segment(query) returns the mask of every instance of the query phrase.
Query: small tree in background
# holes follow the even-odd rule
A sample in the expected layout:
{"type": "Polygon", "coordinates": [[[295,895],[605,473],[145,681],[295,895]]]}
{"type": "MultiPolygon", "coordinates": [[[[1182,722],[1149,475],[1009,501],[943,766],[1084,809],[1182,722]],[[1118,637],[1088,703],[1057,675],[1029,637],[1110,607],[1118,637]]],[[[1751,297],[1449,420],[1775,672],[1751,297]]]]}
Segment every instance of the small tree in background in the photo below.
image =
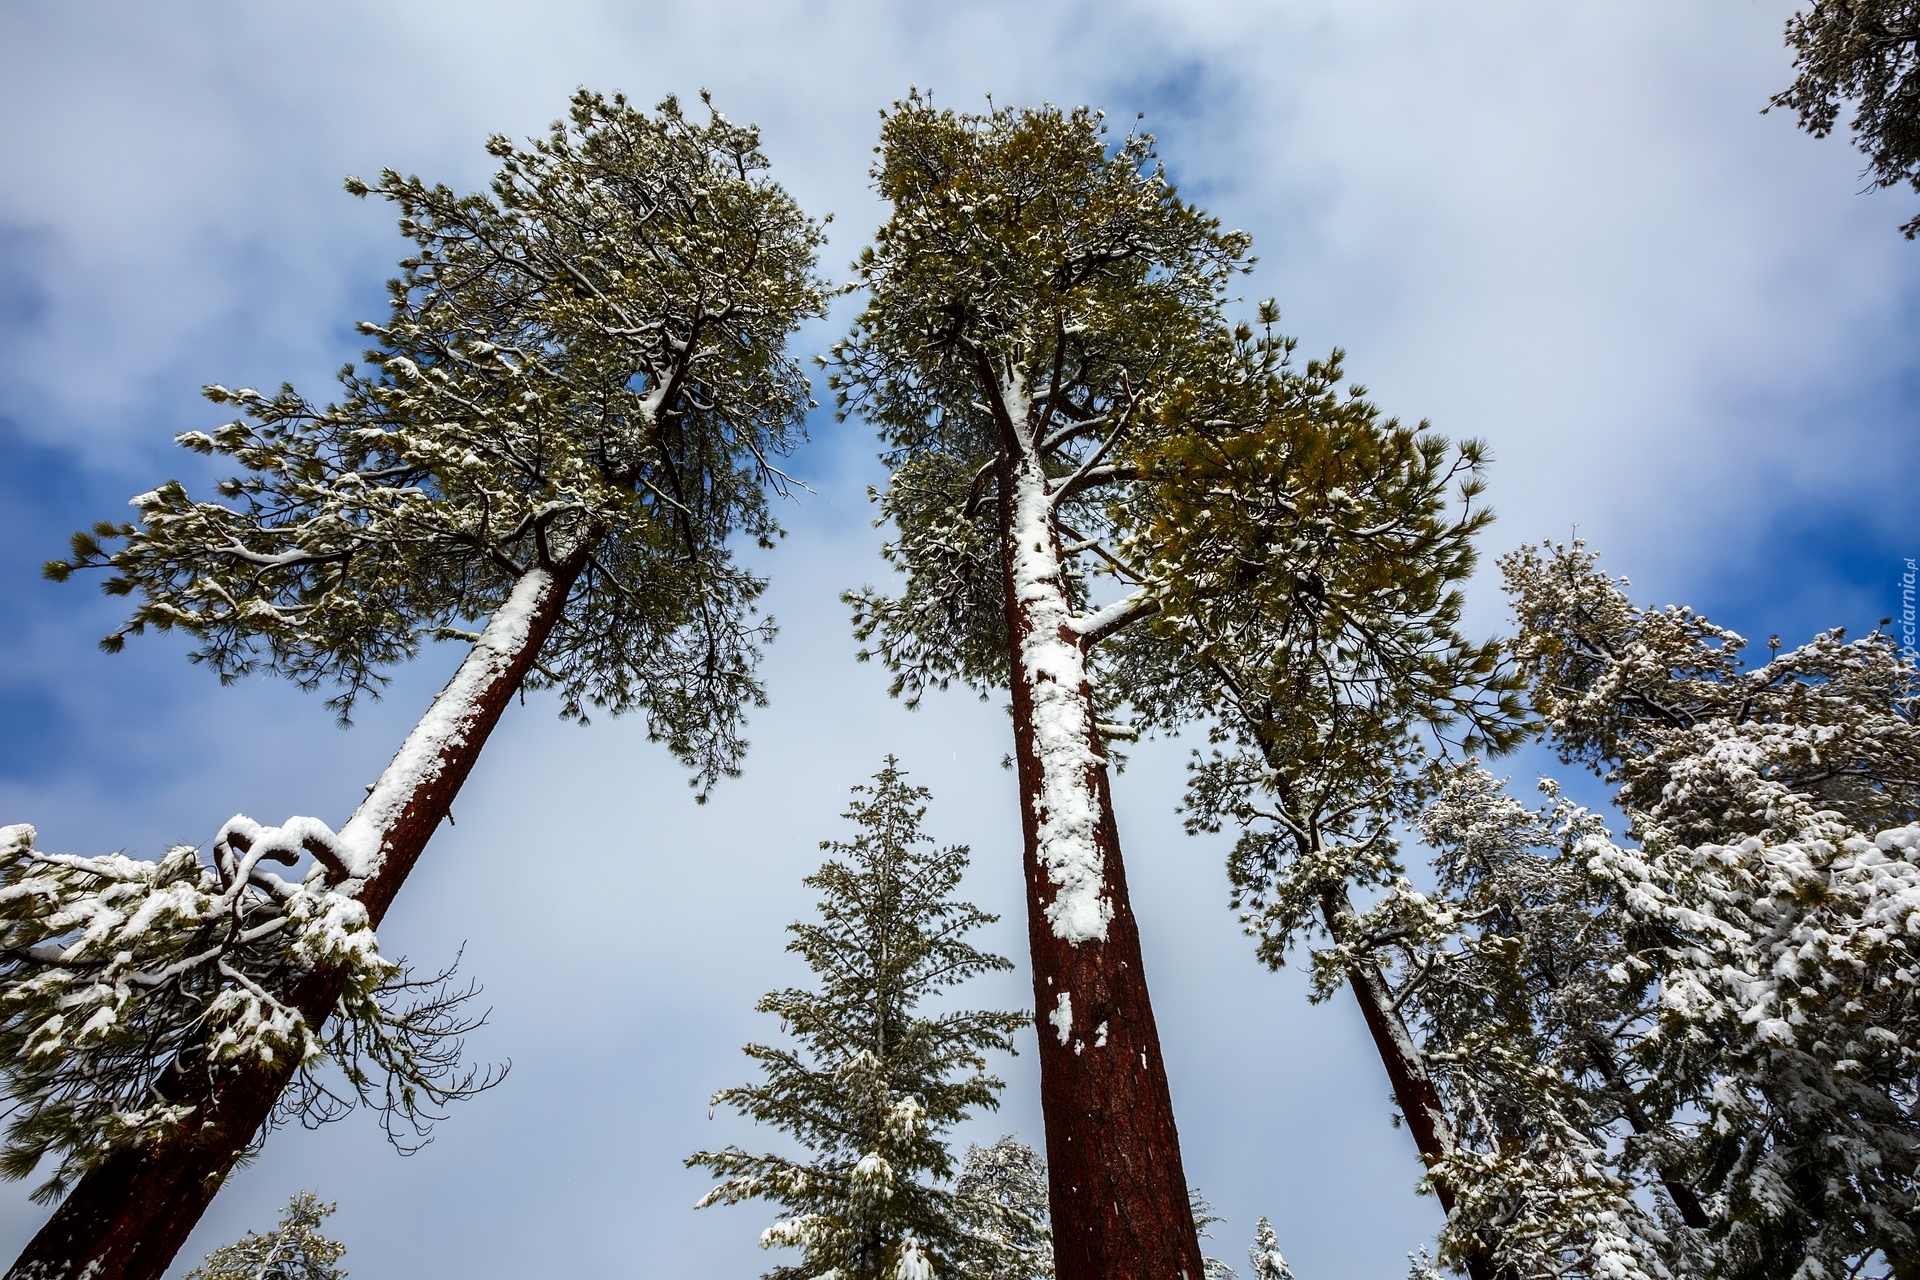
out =
{"type": "Polygon", "coordinates": [[[1054,1271],[1045,1161],[1037,1151],[1009,1134],[986,1146],[970,1145],[953,1188],[963,1230],[956,1251],[959,1275],[969,1280],[1052,1280],[1054,1271]]]}
{"type": "Polygon", "coordinates": [[[1293,1273],[1280,1251],[1276,1234],[1267,1218],[1263,1215],[1257,1222],[1254,1243],[1249,1249],[1250,1275],[1253,1280],[1294,1280],[1293,1273]]]}
{"type": "MultiPolygon", "coordinates": [[[[564,714],[637,712],[705,787],[738,768],[742,709],[760,699],[756,652],[771,628],[753,609],[764,583],[734,560],[732,541],[776,534],[766,495],[785,483],[772,461],[792,443],[809,403],[807,382],[784,348],[793,329],[823,303],[813,266],[820,231],[768,177],[757,134],[716,113],[696,123],[670,98],[651,116],[623,100],[580,91],[566,120],[526,148],[498,136],[487,144],[501,164],[489,193],[465,196],[390,172],[348,190],[391,201],[412,244],[362,367],[342,370],[337,402],[212,386],[208,396],[243,415],[215,431],[181,434],[181,445],[237,465],[209,501],[171,480],[136,498],[137,522],[96,525],[49,574],[104,567],[108,592],[138,601],[107,649],[149,627],[184,632],[223,681],[271,670],[307,687],[333,686],[341,715],[430,639],[465,639],[473,648],[344,827],[300,817],[270,829],[237,817],[215,839],[213,874],[276,902],[293,889],[259,865],[312,859],[299,884],[351,906],[369,941],[517,691],[555,687],[564,714]]],[[[273,1117],[302,1059],[254,1036],[247,1053],[229,1056],[191,1004],[175,1002],[186,1038],[157,1037],[154,1097],[141,1122],[56,1139],[88,1167],[9,1274],[157,1280],[237,1160],[273,1117]]],[[[333,956],[293,949],[273,987],[223,969],[209,1000],[256,1000],[271,1020],[317,1032],[335,1013],[356,971],[333,956]]],[[[61,969],[79,943],[59,916],[37,947],[7,953],[4,981],[30,985],[61,969]]],[[[161,910],[138,919],[192,932],[209,920],[161,910]]],[[[29,1058],[0,1063],[15,1094],[29,1058]]],[[[208,895],[239,924],[238,895],[208,895]]],[[[274,925],[287,948],[306,932],[274,925]]]]}
{"type": "MultiPolygon", "coordinates": [[[[1868,157],[1867,175],[1873,187],[1886,188],[1905,184],[1920,192],[1920,4],[1913,0],[1815,0],[1805,11],[1794,14],[1786,23],[1786,43],[1793,51],[1797,76],[1791,87],[1771,97],[1770,106],[1794,110],[1800,126],[1815,137],[1826,137],[1838,122],[1844,105],[1853,104],[1852,130],[1857,147],[1868,157]]],[[[1920,234],[1920,214],[1900,227],[1908,239],[1920,234]]]]}
{"type": "Polygon", "coordinates": [[[955,1174],[945,1132],[975,1108],[996,1108],[1003,1083],[985,1070],[988,1050],[1009,1049],[1012,1032],[1029,1023],[1024,1014],[968,1010],[929,1016],[917,1012],[924,1000],[979,973],[1011,969],[1009,961],[970,945],[965,935],[997,918],[951,896],[968,864],[965,846],[937,847],[921,830],[928,790],[908,784],[891,756],[870,787],[857,787],[845,816],[860,829],[850,842],[822,841],[832,858],[804,882],[820,894],[817,923],[795,923],[789,945],[819,977],[818,989],[769,992],[756,1008],[778,1016],[799,1047],[746,1046],[766,1076],[760,1084],[721,1090],[712,1101],[786,1131],[811,1155],[804,1160],[734,1148],[695,1153],[687,1164],[709,1169],[723,1181],[700,1200],[701,1206],[764,1198],[782,1206],[782,1216],[760,1237],[763,1248],[796,1247],[804,1261],[767,1272],[771,1280],[805,1280],[830,1274],[850,1280],[919,1280],[953,1273],[968,1250],[964,1211],[955,1192],[936,1185],[955,1174]]]}
{"type": "Polygon", "coordinates": [[[346,1280],[347,1273],[336,1265],[347,1249],[318,1230],[323,1220],[337,1209],[335,1203],[321,1203],[313,1193],[302,1191],[293,1196],[275,1228],[260,1236],[250,1231],[241,1241],[217,1248],[208,1255],[203,1265],[188,1273],[186,1280],[346,1280]]]}

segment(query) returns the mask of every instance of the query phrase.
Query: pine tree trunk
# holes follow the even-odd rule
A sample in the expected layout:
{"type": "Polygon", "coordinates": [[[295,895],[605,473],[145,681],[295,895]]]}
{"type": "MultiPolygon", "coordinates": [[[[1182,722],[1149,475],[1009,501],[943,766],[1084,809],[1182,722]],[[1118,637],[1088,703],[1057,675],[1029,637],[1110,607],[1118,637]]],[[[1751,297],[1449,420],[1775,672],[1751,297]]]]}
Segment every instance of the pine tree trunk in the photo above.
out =
{"type": "MultiPolygon", "coordinates": [[[[83,1176],[11,1267],[6,1280],[159,1280],[236,1163],[260,1134],[293,1074],[293,1063],[207,1070],[202,1062],[180,1061],[170,1071],[167,1097],[197,1107],[197,1124],[165,1143],[117,1152],[83,1176]]],[[[376,927],[437,827],[558,619],[586,557],[585,547],[553,568],[526,573],[339,837],[361,859],[353,876],[339,887],[360,897],[376,927]]],[[[316,1028],[332,1013],[346,976],[335,970],[318,970],[284,996],[316,1028]]]]}
{"type": "MultiPolygon", "coordinates": [[[[1383,974],[1376,965],[1362,962],[1349,967],[1347,976],[1388,1077],[1395,1099],[1424,1164],[1430,1169],[1457,1149],[1457,1140],[1421,1053],[1395,1004],[1383,974]]],[[[1343,887],[1322,893],[1322,915],[1330,936],[1336,944],[1350,940],[1356,915],[1343,887]]],[[[1467,1256],[1466,1263],[1471,1280],[1497,1280],[1492,1260],[1481,1250],[1467,1256]]],[[[1456,1198],[1452,1187],[1436,1176],[1431,1183],[1444,1212],[1452,1216],[1456,1198]]]]}
{"type": "Polygon", "coordinates": [[[1202,1280],[1203,1270],[1168,1088],[1130,904],[1081,640],[1070,628],[1057,539],[1023,385],[993,387],[1006,411],[1000,424],[1007,440],[999,489],[1017,769],[1020,783],[1029,929],[1039,1034],[1039,1057],[1055,1261],[1058,1280],[1202,1280]]]}

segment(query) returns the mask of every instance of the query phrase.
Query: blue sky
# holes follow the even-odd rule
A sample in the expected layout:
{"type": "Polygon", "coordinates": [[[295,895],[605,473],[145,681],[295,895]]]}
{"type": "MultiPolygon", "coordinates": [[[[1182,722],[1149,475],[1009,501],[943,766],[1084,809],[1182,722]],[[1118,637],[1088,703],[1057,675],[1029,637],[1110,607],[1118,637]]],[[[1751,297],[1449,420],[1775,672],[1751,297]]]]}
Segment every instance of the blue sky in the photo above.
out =
{"type": "MultiPolygon", "coordinates": [[[[92,647],[119,615],[91,586],[38,579],[67,536],[166,476],[208,477],[169,437],[218,419],[196,394],[202,382],[321,385],[356,349],[351,322],[376,312],[398,243],[384,210],[341,195],[340,177],[390,166],[469,188],[486,178],[485,135],[539,131],[580,83],[652,100],[709,86],[729,115],[760,122],[778,173],[810,211],[838,214],[824,266],[840,273],[879,215],[864,178],[880,107],[916,83],[948,102],[1095,102],[1122,121],[1143,110],[1182,189],[1257,240],[1249,298],[1273,294],[1307,351],[1346,347],[1351,371],[1391,413],[1490,441],[1496,523],[1486,552],[1579,529],[1646,602],[1686,601],[1761,643],[1890,614],[1920,490],[1920,248],[1896,235],[1912,200],[1862,192],[1858,153],[1758,111],[1787,78],[1782,2],[1373,3],[741,3],[342,3],[304,9],[234,3],[10,5],[0,10],[0,822],[33,821],[46,847],[85,853],[204,841],[227,815],[344,817],[452,665],[452,652],[428,653],[343,732],[316,699],[265,678],[222,689],[168,637],[145,637],[114,658],[92,647]]],[[[816,492],[789,510],[769,604],[781,623],[746,775],[697,809],[671,762],[632,724],[561,725],[539,697],[510,714],[382,933],[387,949],[442,963],[462,944],[496,1011],[473,1052],[516,1063],[506,1086],[457,1112],[431,1148],[403,1161],[363,1116],[317,1133],[281,1132],[223,1193],[178,1271],[307,1187],[342,1204],[334,1225],[355,1276],[752,1275],[764,1209],[690,1210],[704,1184],[679,1161],[698,1146],[771,1140],[705,1108],[711,1091],[747,1078],[739,1044],[775,1031],[750,1010],[760,991],[797,979],[782,933],[847,793],[889,750],[933,790],[932,832],[974,847],[973,895],[1007,915],[991,941],[1020,959],[1017,826],[1002,711],[955,693],[910,714],[885,698],[885,673],[855,664],[839,590],[883,577],[863,489],[877,478],[865,429],[820,415],[795,467],[816,492]]],[[[1117,785],[1123,833],[1191,1176],[1225,1215],[1213,1251],[1239,1262],[1257,1215],[1270,1214],[1301,1279],[1397,1274],[1437,1222],[1351,1004],[1307,1007],[1297,976],[1259,970],[1228,916],[1220,847],[1180,833],[1181,743],[1145,744],[1117,785]]],[[[1007,1103],[971,1135],[1039,1134],[1031,1053],[1009,1062],[1007,1103]]],[[[24,1240],[45,1213],[0,1187],[0,1250],[24,1240]]],[[[1489,574],[1471,601],[1476,630],[1505,623],[1489,574]]],[[[844,307],[801,341],[821,349],[851,316],[844,307]]],[[[1018,973],[971,998],[1021,1002],[1018,973]]]]}

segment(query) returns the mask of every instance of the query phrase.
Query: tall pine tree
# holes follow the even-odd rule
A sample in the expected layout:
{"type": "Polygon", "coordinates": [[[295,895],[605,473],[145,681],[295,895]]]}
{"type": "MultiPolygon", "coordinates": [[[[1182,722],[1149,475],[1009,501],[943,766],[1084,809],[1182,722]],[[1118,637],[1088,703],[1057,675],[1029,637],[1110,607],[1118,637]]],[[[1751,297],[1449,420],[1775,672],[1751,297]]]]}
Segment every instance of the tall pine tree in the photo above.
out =
{"type": "Polygon", "coordinates": [[[854,594],[857,633],[896,671],[895,691],[910,698],[954,680],[1010,694],[1018,775],[1056,1260],[1062,1280],[1127,1280],[1203,1274],[1170,1100],[1111,803],[1104,723],[1126,694],[1102,674],[1100,644],[1154,613],[1154,592],[1139,584],[1104,606],[1091,600],[1089,574],[1115,565],[1113,541],[1147,476],[1135,454],[1141,444],[1191,416],[1184,380],[1219,382],[1236,355],[1220,310],[1228,280],[1244,267],[1248,241],[1177,197],[1143,133],[1111,140],[1097,112],[995,109],[983,115],[956,114],[915,95],[886,115],[873,179],[892,213],[857,266],[869,299],[851,338],[833,351],[833,379],[843,412],[862,414],[880,430],[893,474],[880,504],[899,534],[886,553],[908,576],[900,595],[854,594]]]}
{"type": "MultiPolygon", "coordinates": [[[[308,878],[357,905],[377,927],[516,690],[555,687],[565,714],[637,711],[704,786],[738,767],[741,707],[759,699],[755,650],[769,629],[752,611],[763,584],[731,557],[732,540],[773,536],[765,494],[808,405],[806,380],[784,349],[790,332],[823,303],[813,266],[819,231],[768,176],[756,133],[714,113],[702,124],[669,99],[651,116],[623,100],[581,91],[567,119],[527,148],[497,136],[487,145],[501,163],[489,193],[465,196],[391,172],[348,189],[392,202],[413,245],[362,367],[342,370],[340,399],[319,405],[293,391],[208,390],[243,416],[213,432],[186,432],[179,443],[238,464],[214,500],[196,500],[172,480],[138,497],[136,523],[96,526],[50,574],[105,567],[108,591],[140,601],[107,648],[148,627],[186,632],[198,642],[192,656],[229,680],[264,668],[309,687],[334,686],[341,715],[428,639],[462,638],[473,648],[344,828],[300,818],[270,829],[236,818],[215,844],[242,854],[267,830],[264,853],[314,859],[308,878]]],[[[191,1123],[118,1134],[15,1263],[11,1276],[157,1280],[237,1159],[261,1133],[297,1064],[287,1054],[227,1059],[197,1040],[173,1054],[156,1088],[159,1113],[191,1112],[191,1123]]],[[[256,994],[312,1029],[333,1016],[350,973],[343,965],[293,955],[286,986],[256,994]]],[[[52,952],[9,956],[7,981],[30,981],[52,952]]]]}
{"type": "MultiPolygon", "coordinates": [[[[1002,1082],[987,1072],[987,1051],[1010,1047],[1011,1033],[1028,1022],[1021,1014],[987,1011],[923,1012],[925,1000],[978,974],[1011,968],[1009,961],[972,946],[966,935],[997,918],[952,897],[969,859],[965,846],[938,847],[921,829],[928,791],[909,784],[891,756],[869,786],[856,787],[846,817],[859,828],[851,841],[823,841],[832,856],[805,884],[819,892],[818,922],[795,923],[789,947],[818,975],[818,988],[772,991],[756,1007],[779,1016],[796,1049],[750,1044],[745,1050],[764,1070],[763,1082],[719,1091],[712,1100],[786,1131],[810,1154],[803,1160],[730,1148],[697,1153],[687,1160],[722,1179],[700,1205],[767,1199],[782,1206],[782,1217],[760,1237],[763,1247],[798,1247],[803,1260],[768,1272],[769,1280],[916,1280],[962,1274],[964,1262],[981,1256],[978,1222],[997,1208],[984,1196],[965,1204],[955,1190],[937,1185],[955,1174],[945,1132],[972,1110],[996,1107],[1002,1082]]],[[[1011,1220],[997,1262],[1032,1235],[1035,1225],[1011,1220]]],[[[998,1216],[1018,1218],[1015,1203],[998,1216]]]]}

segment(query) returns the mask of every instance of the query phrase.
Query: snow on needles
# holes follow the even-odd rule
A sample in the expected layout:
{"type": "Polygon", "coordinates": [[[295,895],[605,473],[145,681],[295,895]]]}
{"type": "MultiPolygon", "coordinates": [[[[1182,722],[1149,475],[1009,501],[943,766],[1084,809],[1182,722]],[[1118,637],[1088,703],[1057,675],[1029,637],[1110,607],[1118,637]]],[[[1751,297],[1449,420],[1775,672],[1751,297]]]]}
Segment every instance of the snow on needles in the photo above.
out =
{"type": "MultiPolygon", "coordinates": [[[[1087,679],[1084,655],[1071,630],[1072,616],[1053,535],[1051,496],[1038,458],[1028,453],[1015,466],[1012,558],[1016,598],[1028,628],[1020,643],[1017,679],[1023,682],[1031,699],[1034,745],[1041,777],[1034,800],[1039,857],[1057,891],[1044,913],[1057,937],[1076,945],[1088,940],[1105,940],[1114,907],[1104,893],[1104,867],[1095,832],[1097,809],[1090,773],[1103,762],[1092,746],[1093,726],[1084,689],[1087,679]]],[[[1029,406],[1024,380],[1017,378],[1001,387],[1006,406],[1015,423],[1027,422],[1029,406]]]]}

